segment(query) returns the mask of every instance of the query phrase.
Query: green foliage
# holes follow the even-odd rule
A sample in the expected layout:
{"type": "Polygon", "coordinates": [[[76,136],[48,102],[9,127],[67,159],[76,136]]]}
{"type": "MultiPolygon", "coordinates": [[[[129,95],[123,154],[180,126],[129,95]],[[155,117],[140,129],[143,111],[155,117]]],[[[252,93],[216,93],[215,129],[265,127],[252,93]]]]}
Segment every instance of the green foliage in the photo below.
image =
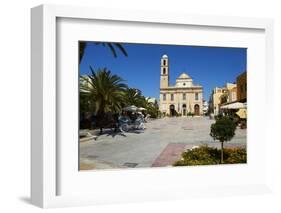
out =
{"type": "Polygon", "coordinates": [[[145,112],[146,114],[150,114],[150,117],[153,118],[157,118],[160,114],[159,108],[157,102],[152,102],[151,103],[150,98],[145,98],[147,97],[143,96],[140,90],[135,88],[127,88],[124,94],[123,103],[124,107],[127,106],[134,105],[138,107],[141,107],[146,109],[145,112]]]}
{"type": "MultiPolygon", "coordinates": [[[[105,46],[109,48],[113,56],[116,58],[117,56],[116,48],[120,50],[124,56],[128,56],[127,52],[126,51],[122,45],[123,44],[117,43],[101,42],[93,42],[97,45],[100,45],[105,46]]],[[[86,47],[87,47],[87,42],[84,42],[80,41],[79,44],[79,63],[80,63],[84,55],[86,47]]]]}
{"type": "Polygon", "coordinates": [[[235,134],[236,126],[235,122],[228,117],[223,117],[220,119],[216,120],[216,122],[215,123],[211,125],[211,129],[210,136],[213,137],[214,140],[218,140],[221,142],[228,141],[232,139],[235,134]]]}
{"type": "Polygon", "coordinates": [[[239,123],[241,119],[239,117],[239,115],[238,117],[235,113],[233,114],[232,114],[225,116],[232,120],[235,124],[237,126],[239,123]]]}
{"type": "Polygon", "coordinates": [[[224,163],[227,164],[244,163],[248,162],[247,161],[247,154],[246,149],[238,148],[235,148],[231,149],[224,149],[224,163]]]}
{"type": "Polygon", "coordinates": [[[111,74],[111,72],[105,68],[103,69],[99,69],[96,71],[91,67],[90,67],[92,74],[87,76],[81,76],[80,81],[80,112],[90,112],[94,114],[115,113],[120,113],[123,108],[127,106],[134,105],[138,107],[142,107],[146,109],[145,113],[150,115],[151,118],[157,118],[160,114],[159,108],[157,102],[151,102],[149,98],[144,97],[141,92],[141,91],[135,88],[130,88],[125,84],[123,79],[116,75],[111,74]]]}
{"type": "MultiPolygon", "coordinates": [[[[201,146],[201,147],[190,150],[187,151],[182,153],[182,159],[181,159],[177,161],[172,165],[176,166],[182,166],[203,165],[212,165],[219,164],[220,162],[220,155],[221,153],[219,149],[206,146],[201,146]]],[[[231,164],[246,163],[247,161],[247,156],[246,149],[244,148],[225,148],[224,151],[224,164],[231,164]]]]}
{"type": "Polygon", "coordinates": [[[80,113],[84,113],[93,111],[93,109],[91,107],[92,103],[93,105],[92,101],[89,100],[85,94],[80,92],[79,102],[80,106],[79,107],[80,113]]]}
{"type": "Polygon", "coordinates": [[[224,161],[224,152],[223,143],[230,140],[234,137],[236,128],[236,124],[230,117],[226,116],[224,116],[217,120],[216,121],[215,123],[211,125],[211,129],[210,136],[213,137],[214,140],[219,140],[221,143],[221,158],[220,162],[223,163],[224,161]]]}
{"type": "Polygon", "coordinates": [[[193,118],[194,114],[195,113],[190,112],[189,113],[188,111],[187,116],[192,116],[193,118]]]}
{"type": "Polygon", "coordinates": [[[147,109],[146,113],[151,115],[149,116],[152,118],[157,118],[159,117],[161,113],[159,109],[158,105],[156,101],[153,103],[154,102],[149,102],[149,99],[145,100],[147,101],[145,106],[142,106],[147,109]]]}
{"type": "Polygon", "coordinates": [[[85,101],[84,98],[88,99],[90,103],[94,103],[93,109],[95,113],[99,114],[103,114],[107,112],[113,112],[120,111],[122,107],[123,99],[124,94],[127,87],[123,79],[116,75],[111,74],[111,72],[105,68],[103,69],[98,69],[96,72],[90,67],[92,74],[85,77],[81,77],[80,89],[82,100],[85,101]]]}
{"type": "Polygon", "coordinates": [[[203,147],[193,149],[182,153],[182,159],[174,163],[174,166],[196,165],[208,165],[217,164],[219,163],[220,155],[220,151],[216,149],[211,148],[207,146],[201,146],[203,147]]]}
{"type": "Polygon", "coordinates": [[[113,56],[116,58],[117,56],[116,48],[120,50],[124,56],[128,56],[128,55],[125,49],[123,48],[122,44],[118,43],[101,42],[95,42],[96,46],[97,45],[107,46],[110,50],[113,56]]]}
{"type": "Polygon", "coordinates": [[[124,103],[124,107],[127,106],[134,105],[139,107],[144,105],[145,99],[142,95],[141,91],[139,89],[133,88],[127,88],[125,91],[123,98],[124,103]]]}
{"type": "MultiPolygon", "coordinates": [[[[177,117],[179,113],[175,110],[174,111],[174,115],[173,116],[176,116],[177,117]]],[[[172,116],[172,115],[171,115],[171,116],[172,116]]]]}

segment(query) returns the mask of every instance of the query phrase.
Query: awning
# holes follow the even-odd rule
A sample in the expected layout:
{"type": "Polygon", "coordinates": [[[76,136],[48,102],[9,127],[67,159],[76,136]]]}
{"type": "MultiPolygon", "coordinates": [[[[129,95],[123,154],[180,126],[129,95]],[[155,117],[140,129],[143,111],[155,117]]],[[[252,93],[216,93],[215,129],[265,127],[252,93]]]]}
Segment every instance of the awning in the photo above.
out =
{"type": "Polygon", "coordinates": [[[220,107],[220,109],[245,109],[247,108],[247,104],[245,103],[238,102],[234,102],[234,103],[227,104],[220,107]]]}

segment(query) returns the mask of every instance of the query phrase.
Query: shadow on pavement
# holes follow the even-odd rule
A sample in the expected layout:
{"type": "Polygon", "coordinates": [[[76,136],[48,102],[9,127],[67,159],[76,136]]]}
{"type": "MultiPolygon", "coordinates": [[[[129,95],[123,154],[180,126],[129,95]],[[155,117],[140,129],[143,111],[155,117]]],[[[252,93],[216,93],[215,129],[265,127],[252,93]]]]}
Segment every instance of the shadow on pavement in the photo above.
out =
{"type": "MultiPolygon", "coordinates": [[[[126,133],[121,132],[119,131],[115,131],[111,129],[107,129],[105,130],[104,130],[102,134],[98,135],[101,136],[111,136],[113,138],[116,136],[120,136],[127,137],[126,133]]],[[[128,133],[140,134],[145,132],[142,130],[132,130],[134,129],[128,131],[128,133]]]]}

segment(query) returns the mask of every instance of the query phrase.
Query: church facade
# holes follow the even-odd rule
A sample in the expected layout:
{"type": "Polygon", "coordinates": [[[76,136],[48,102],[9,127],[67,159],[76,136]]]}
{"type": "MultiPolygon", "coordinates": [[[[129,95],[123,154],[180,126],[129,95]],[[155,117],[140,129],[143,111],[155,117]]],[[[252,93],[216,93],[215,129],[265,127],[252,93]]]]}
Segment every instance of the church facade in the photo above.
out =
{"type": "Polygon", "coordinates": [[[173,116],[180,115],[185,116],[189,114],[193,114],[198,116],[203,114],[203,87],[200,85],[195,85],[192,78],[188,74],[182,73],[176,80],[176,85],[169,85],[169,71],[170,73],[169,64],[169,60],[167,55],[163,55],[161,59],[160,72],[160,95],[159,108],[161,112],[165,115],[169,116],[173,116]]]}

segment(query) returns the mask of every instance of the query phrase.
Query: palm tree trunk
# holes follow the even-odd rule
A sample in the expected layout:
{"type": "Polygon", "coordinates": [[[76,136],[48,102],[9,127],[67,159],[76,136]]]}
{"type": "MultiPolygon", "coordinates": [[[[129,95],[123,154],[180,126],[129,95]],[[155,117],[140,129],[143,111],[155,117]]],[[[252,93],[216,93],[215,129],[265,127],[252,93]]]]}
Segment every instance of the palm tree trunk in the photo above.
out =
{"type": "Polygon", "coordinates": [[[101,110],[100,109],[97,113],[97,126],[99,127],[100,131],[99,135],[100,133],[100,136],[103,132],[104,122],[105,118],[104,117],[105,115],[103,111],[101,110]]]}
{"type": "Polygon", "coordinates": [[[223,142],[221,142],[221,164],[223,164],[223,142]]]}

